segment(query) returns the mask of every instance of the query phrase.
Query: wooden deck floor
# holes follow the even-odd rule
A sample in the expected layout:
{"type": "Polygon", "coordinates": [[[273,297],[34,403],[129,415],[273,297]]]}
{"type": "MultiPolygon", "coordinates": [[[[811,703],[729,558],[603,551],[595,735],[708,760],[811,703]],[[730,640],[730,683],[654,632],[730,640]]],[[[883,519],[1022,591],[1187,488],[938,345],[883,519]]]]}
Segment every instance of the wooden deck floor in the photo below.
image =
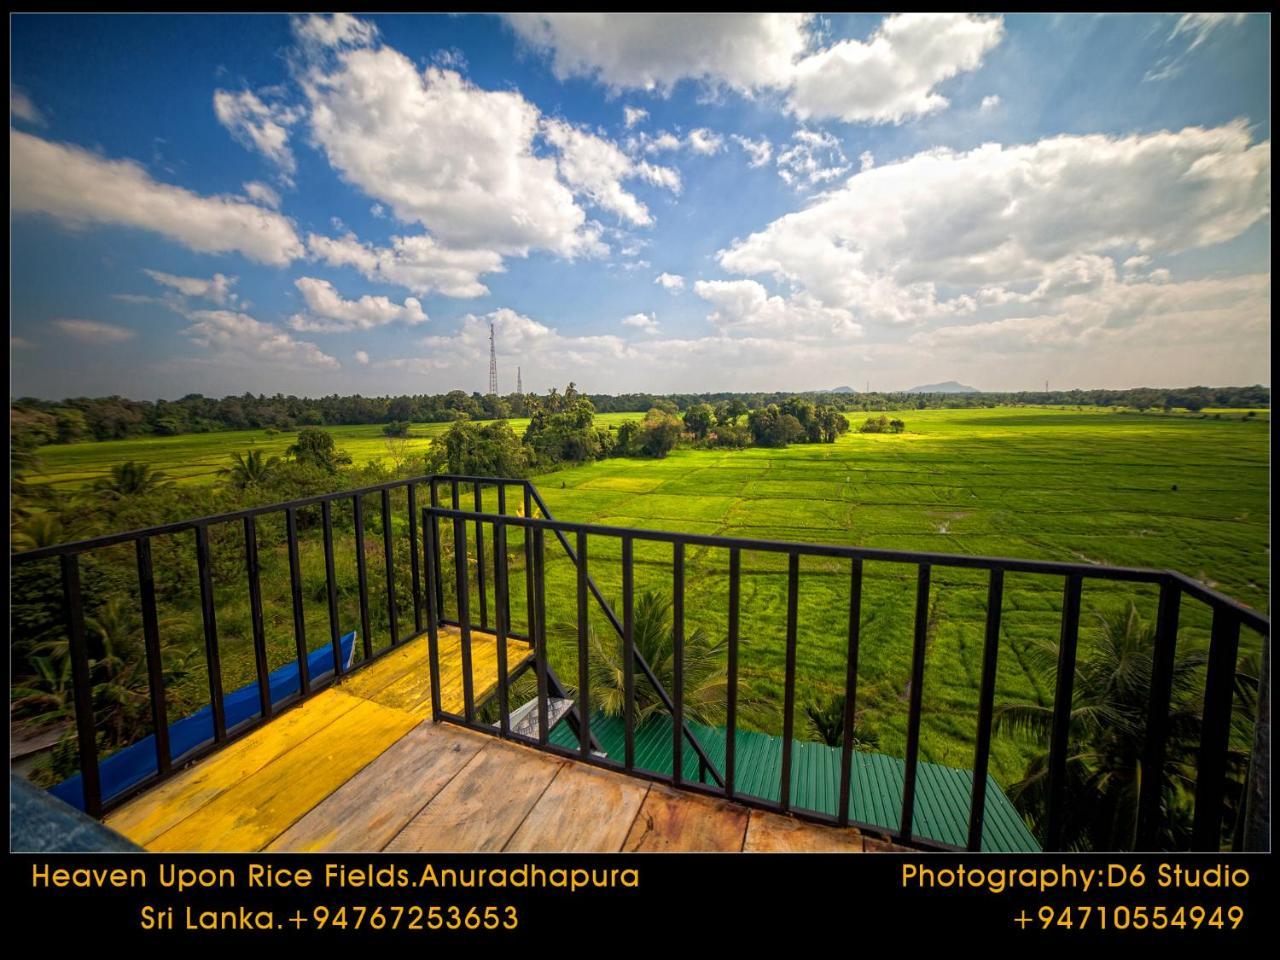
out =
{"type": "MultiPolygon", "coordinates": [[[[430,689],[425,638],[387,655],[109,815],[108,825],[149,849],[160,851],[421,851],[425,852],[810,851],[858,852],[889,847],[854,830],[836,830],[679,791],[548,754],[453,725],[429,721],[430,689]]],[[[462,712],[460,648],[456,631],[441,631],[442,698],[447,710],[462,712]]],[[[496,686],[496,640],[473,633],[473,671],[478,699],[496,686]]],[[[510,640],[508,663],[513,670],[528,653],[528,645],[510,640]]]]}

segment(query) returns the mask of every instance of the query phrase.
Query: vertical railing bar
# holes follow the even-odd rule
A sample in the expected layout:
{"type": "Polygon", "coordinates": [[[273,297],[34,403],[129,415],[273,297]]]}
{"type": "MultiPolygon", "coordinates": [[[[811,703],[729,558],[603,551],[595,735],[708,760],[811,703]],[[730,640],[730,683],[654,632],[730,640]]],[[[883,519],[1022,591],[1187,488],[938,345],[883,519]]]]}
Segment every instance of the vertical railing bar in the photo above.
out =
{"type": "Polygon", "coordinates": [[[169,773],[172,761],[167,715],[166,693],[164,683],[164,667],[159,635],[152,556],[149,537],[140,537],[136,542],[136,558],[145,650],[148,675],[148,689],[157,760],[157,769],[160,774],[169,773]]]}
{"type": "Polygon", "coordinates": [[[355,545],[363,653],[366,661],[373,657],[368,595],[368,585],[366,547],[362,496],[357,495],[352,498],[355,545]]]}
{"type": "Polygon", "coordinates": [[[274,712],[270,687],[268,654],[266,647],[260,576],[260,566],[255,517],[247,516],[243,521],[247,577],[256,673],[259,695],[260,712],[263,719],[270,718],[274,712]]]}
{"type": "Polygon", "coordinates": [[[1064,818],[1067,754],[1069,740],[1078,635],[1082,579],[1080,574],[1069,574],[1065,579],[1062,616],[1048,766],[1048,801],[1045,851],[1053,852],[1061,849],[1065,827],[1064,818]]]}
{"type": "Polygon", "coordinates": [[[535,638],[535,665],[537,681],[537,698],[538,740],[541,745],[548,743],[549,731],[548,704],[548,673],[545,595],[545,547],[543,529],[537,528],[534,532],[534,577],[537,632],[535,638]]]}
{"type": "Polygon", "coordinates": [[[684,612],[685,558],[683,541],[677,540],[673,545],[673,625],[672,632],[673,650],[672,732],[673,740],[672,767],[672,782],[677,785],[683,781],[684,687],[684,612]]]}
{"type": "MultiPolygon", "coordinates": [[[[489,627],[483,525],[480,520],[475,520],[477,571],[477,579],[478,599],[480,606],[480,627],[482,631],[488,631],[489,627]]],[[[477,480],[474,484],[474,507],[477,514],[483,513],[482,484],[477,480]]]]}
{"type": "Polygon", "coordinates": [[[427,602],[427,617],[428,651],[432,717],[433,721],[439,721],[442,713],[442,701],[440,685],[439,622],[442,612],[436,602],[441,593],[438,587],[443,580],[443,572],[438,565],[439,551],[437,543],[438,537],[438,519],[433,511],[423,510],[423,563],[427,602]]]}
{"type": "Polygon", "coordinates": [[[420,634],[423,630],[423,608],[421,582],[421,572],[417,547],[417,527],[418,519],[416,485],[413,481],[407,485],[407,502],[409,529],[411,572],[415,633],[420,634]]]}
{"type": "Polygon", "coordinates": [[[728,688],[726,722],[724,788],[726,797],[733,798],[735,794],[736,754],[736,735],[738,696],[740,592],[740,548],[731,546],[729,553],[728,641],[727,658],[727,678],[728,688]]]}
{"type": "Polygon", "coordinates": [[[101,785],[92,698],[92,687],[84,622],[78,556],[74,554],[65,554],[60,557],[65,615],[67,619],[69,653],[71,661],[73,696],[78,749],[81,772],[84,809],[91,816],[97,818],[102,814],[101,785]]]}
{"type": "Polygon", "coordinates": [[[588,639],[587,576],[587,534],[580,530],[577,535],[578,560],[577,568],[578,683],[579,731],[580,752],[585,757],[591,754],[589,689],[590,679],[588,639]]]}
{"type": "MultiPolygon", "coordinates": [[[[533,541],[529,527],[523,527],[522,532],[525,554],[525,590],[527,634],[532,640],[536,635],[536,615],[534,599],[533,541]]],[[[532,508],[531,485],[530,481],[524,481],[523,486],[523,505],[525,518],[532,518],[532,508]]]]}
{"type": "Polygon", "coordinates": [[[472,667],[472,650],[470,621],[466,523],[456,516],[453,521],[455,564],[456,596],[461,653],[461,667],[463,672],[464,716],[469,723],[474,721],[475,706],[472,667]]]}
{"type": "Polygon", "coordinates": [[[398,626],[398,619],[395,584],[394,557],[394,543],[392,527],[392,518],[390,489],[383,489],[381,493],[381,502],[386,580],[386,589],[388,605],[388,621],[391,645],[395,647],[400,641],[398,626]]]}
{"type": "Polygon", "coordinates": [[[321,502],[323,548],[326,582],[327,606],[331,643],[334,660],[333,670],[335,679],[343,673],[343,663],[336,577],[334,559],[334,550],[332,530],[332,516],[331,501],[326,500],[321,502]]]}
{"type": "Polygon", "coordinates": [[[798,617],[799,554],[792,550],[788,557],[788,589],[787,608],[782,747],[780,779],[780,805],[783,811],[789,811],[791,804],[791,776],[793,741],[797,651],[798,617]]]}
{"type": "Polygon", "coordinates": [[[1163,772],[1176,649],[1181,589],[1174,577],[1169,577],[1161,584],[1159,600],[1146,732],[1142,763],[1142,778],[1138,807],[1137,849],[1150,850],[1158,844],[1164,779],[1163,772]]]}
{"type": "Polygon", "coordinates": [[[1003,597],[1003,569],[997,567],[990,570],[978,710],[977,733],[970,806],[970,814],[967,849],[974,852],[981,851],[989,763],[1003,597]]]}
{"type": "Polygon", "coordinates": [[[497,679],[500,733],[504,738],[510,734],[507,641],[509,626],[508,581],[506,543],[506,523],[499,520],[494,522],[493,540],[495,567],[495,629],[497,648],[497,679]]]}
{"type": "Polygon", "coordinates": [[[921,563],[918,570],[911,682],[909,706],[906,753],[904,761],[904,787],[898,837],[902,842],[909,842],[913,834],[914,821],[915,790],[917,775],[925,661],[928,641],[928,616],[931,569],[930,565],[921,563]]]}
{"type": "Polygon", "coordinates": [[[634,651],[634,599],[633,538],[625,535],[622,540],[623,622],[623,656],[624,716],[624,764],[627,770],[635,769],[635,674],[634,651]]]}
{"type": "MultiPolygon", "coordinates": [[[[510,594],[509,576],[508,583],[504,594],[502,615],[505,629],[509,634],[511,628],[510,594]]],[[[499,515],[505,516],[507,512],[506,497],[506,484],[499,484],[497,490],[499,515]]],[[[504,552],[501,562],[504,568],[504,576],[506,576],[505,569],[509,561],[508,557],[504,552]]],[[[495,569],[499,562],[495,548],[495,569]]],[[[506,541],[504,536],[504,550],[506,541]]]]}
{"type": "Polygon", "coordinates": [[[841,746],[841,758],[838,815],[840,826],[847,826],[849,821],[851,797],[854,727],[856,722],[856,706],[863,567],[861,559],[854,557],[851,561],[850,576],[850,600],[848,614],[844,714],[842,719],[843,735],[841,746]]]}
{"type": "Polygon", "coordinates": [[[307,642],[305,630],[305,619],[297,531],[296,508],[291,507],[286,509],[287,546],[290,575],[295,642],[298,663],[300,690],[302,696],[308,696],[311,690],[307,642]]]}
{"type": "Polygon", "coordinates": [[[195,535],[203,630],[205,642],[211,708],[213,720],[215,742],[222,742],[226,737],[225,710],[223,694],[211,568],[211,557],[207,525],[201,524],[195,528],[195,535]]]}
{"type": "Polygon", "coordinates": [[[1241,623],[1226,607],[1214,607],[1210,645],[1206,674],[1204,704],[1196,775],[1192,849],[1220,853],[1226,759],[1230,744],[1232,702],[1241,623]]]}
{"type": "MultiPolygon", "coordinates": [[[[440,542],[437,519],[433,515],[432,522],[435,531],[431,539],[433,553],[433,566],[437,574],[435,581],[437,621],[445,620],[444,582],[443,567],[440,550],[440,542]]],[[[438,482],[434,476],[430,479],[429,490],[430,505],[434,510],[439,508],[439,501],[438,482]]]]}

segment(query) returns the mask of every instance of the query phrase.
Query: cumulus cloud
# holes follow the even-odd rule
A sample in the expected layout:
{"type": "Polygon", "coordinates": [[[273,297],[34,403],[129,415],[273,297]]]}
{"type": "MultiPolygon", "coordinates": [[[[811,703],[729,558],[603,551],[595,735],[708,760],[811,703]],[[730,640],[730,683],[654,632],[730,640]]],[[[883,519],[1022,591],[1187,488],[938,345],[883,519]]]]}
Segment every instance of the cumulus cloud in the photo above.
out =
{"type": "Polygon", "coordinates": [[[723,146],[723,139],[716,133],[706,128],[695,128],[689,132],[686,141],[689,149],[696,154],[711,155],[720,151],[723,146]]]}
{"type": "Polygon", "coordinates": [[[422,295],[437,292],[451,297],[466,298],[484,296],[489,290],[478,278],[483,275],[503,270],[501,253],[482,249],[453,249],[442,246],[432,237],[425,235],[392,238],[388,248],[360,242],[352,233],[336,238],[311,233],[306,242],[311,256],[332,266],[350,266],[372,281],[397,285],[422,295]]]}
{"type": "Polygon", "coordinates": [[[573,76],[593,76],[608,87],[668,91],[682,79],[698,79],[746,92],[785,85],[795,59],[803,53],[810,39],[807,29],[812,17],[806,14],[558,14],[511,14],[506,18],[517,33],[535,48],[551,53],[553,71],[561,80],[573,76]]]}
{"type": "Polygon", "coordinates": [[[113,324],[99,321],[72,318],[53,320],[53,325],[69,337],[90,344],[108,344],[121,342],[132,338],[137,334],[133,330],[113,324]]]}
{"type": "Polygon", "coordinates": [[[36,126],[46,126],[46,120],[25,91],[18,87],[11,86],[11,117],[36,126]]]}
{"type": "Polygon", "coordinates": [[[641,122],[649,116],[648,111],[642,108],[629,106],[624,106],[624,126],[629,129],[641,122]]]}
{"type": "Polygon", "coordinates": [[[1255,143],[1241,121],[1212,129],[1197,128],[1129,136],[1060,136],[1021,146],[990,144],[962,153],[939,149],[859,173],[806,208],[783,217],[719,253],[720,265],[736,275],[769,275],[796,285],[828,306],[852,309],[860,318],[892,323],[971,313],[980,305],[975,294],[981,288],[989,299],[1011,291],[1026,293],[1083,256],[1168,254],[1230,240],[1269,214],[1270,141],[1255,143]],[[970,288],[940,300],[938,288],[970,288]]]}
{"type": "Polygon", "coordinates": [[[778,174],[788,185],[799,188],[812,188],[824,186],[848,173],[851,167],[838,139],[828,132],[800,129],[793,134],[790,146],[778,153],[776,164],[778,174]]]}
{"type": "Polygon", "coordinates": [[[251,90],[244,90],[237,93],[218,89],[213,96],[214,111],[218,120],[232,135],[242,145],[261,154],[276,166],[286,181],[296,170],[296,161],[288,144],[290,127],[300,119],[301,113],[295,108],[265,102],[251,90]]]}
{"type": "Polygon", "coordinates": [[[557,77],[591,76],[612,89],[647,89],[667,93],[681,80],[694,80],[752,95],[765,90],[783,93],[787,109],[801,119],[837,119],[847,122],[896,123],[944,108],[948,101],[935,88],[957,74],[977,69],[1003,36],[1002,19],[965,14],[899,14],[886,17],[867,40],[843,40],[824,47],[816,18],[807,14],[612,14],[509,14],[508,22],[532,47],[550,54],[557,77]]]}
{"type": "Polygon", "coordinates": [[[293,315],[288,322],[290,328],[302,332],[344,332],[370,329],[391,324],[419,325],[429,320],[419,301],[412,297],[406,298],[402,304],[397,304],[384,296],[365,295],[356,300],[345,300],[329,281],[303,276],[294,282],[303,297],[307,312],[293,315]]]}
{"type": "Polygon", "coordinates": [[[369,355],[366,351],[358,350],[354,352],[353,357],[357,364],[364,366],[369,365],[370,361],[369,355]]]}
{"type": "Polygon", "coordinates": [[[217,272],[211,279],[181,276],[144,268],[143,272],[158,284],[173,290],[186,297],[197,297],[219,305],[235,302],[236,296],[231,289],[237,281],[237,277],[229,277],[217,272]]]}
{"type": "Polygon", "coordinates": [[[767,137],[761,137],[758,141],[735,134],[731,137],[744,151],[748,157],[748,165],[753,168],[757,168],[767,165],[772,158],[773,146],[767,137]]]}
{"type": "Polygon", "coordinates": [[[72,227],[109,224],[153,231],[198,252],[217,253],[236,251],[253,260],[274,265],[285,265],[305,252],[290,220],[237,197],[200,195],[183,188],[155,181],[141,165],[131,160],[110,160],[73,145],[55,143],[11,129],[11,210],[15,213],[45,213],[72,227]]]}
{"type": "Polygon", "coordinates": [[[639,178],[678,191],[680,187],[679,175],[675,170],[634,160],[611,142],[584,129],[561,120],[545,120],[542,129],[544,139],[555,148],[558,154],[557,165],[561,177],[575,192],[585,196],[598,207],[613,213],[631,224],[641,226],[651,224],[653,219],[645,205],[622,187],[622,180],[639,178]]]}
{"type": "Polygon", "coordinates": [[[377,37],[377,28],[372,24],[346,13],[337,13],[332,15],[312,14],[291,17],[291,26],[297,40],[306,46],[329,49],[366,46],[374,42],[377,37]]]}
{"type": "Polygon", "coordinates": [[[699,281],[694,285],[694,292],[712,305],[713,309],[708,319],[724,332],[770,333],[793,338],[844,338],[861,336],[862,328],[849,310],[824,306],[815,298],[805,293],[788,297],[770,296],[764,286],[753,280],[699,281]]]}
{"type": "Polygon", "coordinates": [[[683,276],[666,272],[664,272],[655,277],[654,282],[662,287],[672,293],[676,293],[684,289],[684,280],[683,276]]]}
{"type": "Polygon", "coordinates": [[[638,312],[630,315],[624,318],[620,321],[623,326],[633,328],[645,333],[655,333],[659,330],[659,325],[655,315],[651,313],[647,314],[638,312]]]}
{"type": "Polygon", "coordinates": [[[279,209],[281,202],[281,198],[278,192],[268,185],[259,181],[250,181],[243,185],[245,195],[255,202],[273,209],[279,209]]]}
{"type": "Polygon", "coordinates": [[[214,351],[218,356],[231,361],[289,367],[296,365],[324,369],[337,369],[340,365],[335,358],[323,352],[313,343],[296,339],[286,331],[241,312],[226,310],[198,310],[187,314],[192,323],[184,332],[195,344],[214,351]]]}

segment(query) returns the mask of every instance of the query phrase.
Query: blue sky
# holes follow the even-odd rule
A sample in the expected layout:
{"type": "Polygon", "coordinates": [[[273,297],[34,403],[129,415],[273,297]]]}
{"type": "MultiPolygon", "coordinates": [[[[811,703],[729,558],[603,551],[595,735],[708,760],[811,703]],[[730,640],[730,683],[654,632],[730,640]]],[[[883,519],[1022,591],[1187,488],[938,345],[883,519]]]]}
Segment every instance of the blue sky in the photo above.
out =
{"type": "Polygon", "coordinates": [[[489,323],[497,329],[501,392],[514,390],[517,364],[529,391],[574,381],[590,392],[909,387],[954,378],[987,390],[1270,382],[1270,17],[1259,16],[591,16],[17,16],[13,21],[11,97],[12,394],[54,397],[119,393],[137,398],[236,393],[429,393],[486,387],[489,323]]]}

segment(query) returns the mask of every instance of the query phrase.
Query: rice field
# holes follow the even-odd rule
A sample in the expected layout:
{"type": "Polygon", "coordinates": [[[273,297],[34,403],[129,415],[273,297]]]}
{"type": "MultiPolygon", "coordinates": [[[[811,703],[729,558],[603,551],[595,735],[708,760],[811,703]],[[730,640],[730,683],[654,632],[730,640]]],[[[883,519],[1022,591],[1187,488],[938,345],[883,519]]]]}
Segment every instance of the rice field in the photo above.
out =
{"type": "MultiPolygon", "coordinates": [[[[1262,610],[1269,598],[1269,417],[1222,410],[1222,417],[1174,416],[1092,409],[1006,408],[902,412],[908,430],[900,435],[846,434],[835,443],[734,451],[680,449],[663,460],[613,459],[538,476],[535,482],[557,519],[753,538],[1178,569],[1262,610]]],[[[958,767],[971,767],[987,591],[983,573],[934,569],[923,694],[922,758],[958,767]]],[[[860,726],[875,732],[881,751],[901,756],[905,742],[916,581],[915,567],[870,561],[865,565],[857,700],[860,726]]],[[[782,729],[787,560],[778,554],[743,554],[741,669],[748,701],[740,722],[773,734],[782,729]]],[[[257,431],[48,447],[39,452],[47,480],[68,487],[87,483],[124,459],[144,459],[187,484],[210,483],[230,451],[258,447],[280,454],[293,438],[257,431]]],[[[843,689],[850,572],[846,563],[806,558],[800,568],[796,736],[807,736],[804,708],[843,689]]],[[[1035,646],[1057,638],[1062,584],[1057,578],[1010,574],[1006,579],[996,702],[1049,701],[1052,682],[1033,665],[1035,646]]],[[[214,533],[217,622],[226,689],[253,681],[253,656],[239,532],[230,528],[214,533]]],[[[201,664],[200,615],[190,590],[196,571],[188,544],[156,544],[174,581],[160,586],[163,624],[177,657],[187,650],[184,709],[208,697],[201,664]]],[[[568,687],[577,679],[575,570],[553,539],[548,537],[547,595],[551,663],[568,687]]],[[[264,605],[272,668],[295,655],[287,560],[277,517],[261,523],[264,605]]],[[[686,629],[723,637],[727,628],[727,551],[691,548],[686,559],[686,629]]],[[[303,530],[301,558],[306,634],[312,650],[329,642],[323,553],[315,526],[303,530]]],[[[335,564],[342,631],[359,626],[357,571],[349,504],[335,510],[335,564]]],[[[374,648],[385,646],[389,633],[377,497],[365,503],[369,540],[365,544],[374,648]]],[[[1097,615],[1134,599],[1147,619],[1155,617],[1155,589],[1085,581],[1081,644],[1097,631],[1097,615]]],[[[619,547],[615,540],[591,538],[589,568],[615,609],[621,612],[619,547]]],[[[396,580],[402,634],[411,620],[407,503],[395,498],[396,580]]],[[[637,544],[636,589],[671,590],[670,547],[637,544]]],[[[992,774],[1005,785],[1019,778],[1038,745],[998,736],[993,743],[992,774]]],[[[379,426],[332,428],[340,446],[359,462],[387,456],[379,426]]],[[[510,545],[513,626],[525,625],[523,537],[513,532],[510,545]]],[[[1184,602],[1181,644],[1204,643],[1209,619],[1198,605],[1184,602]]],[[[421,451],[446,425],[415,425],[410,445],[421,451]]],[[[593,601],[591,625],[604,642],[616,642],[593,601]]],[[[471,613],[479,621],[479,597],[472,564],[471,613]]],[[[617,413],[596,418],[601,426],[637,416],[617,413]]],[[[122,551],[119,563],[128,581],[131,559],[122,551]]]]}

